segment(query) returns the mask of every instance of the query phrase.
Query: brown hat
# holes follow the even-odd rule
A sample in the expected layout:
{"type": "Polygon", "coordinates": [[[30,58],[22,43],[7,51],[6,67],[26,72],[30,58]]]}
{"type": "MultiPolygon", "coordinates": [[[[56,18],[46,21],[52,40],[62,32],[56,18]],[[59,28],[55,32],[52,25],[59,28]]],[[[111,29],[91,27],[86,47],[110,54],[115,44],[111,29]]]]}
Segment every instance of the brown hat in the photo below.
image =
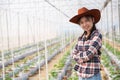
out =
{"type": "Polygon", "coordinates": [[[80,18],[86,15],[92,15],[94,17],[95,21],[96,24],[100,19],[101,15],[99,10],[98,9],[94,9],[88,10],[88,9],[84,7],[79,9],[78,10],[78,15],[76,15],[69,20],[71,22],[76,24],[80,24],[78,22],[80,18]]]}

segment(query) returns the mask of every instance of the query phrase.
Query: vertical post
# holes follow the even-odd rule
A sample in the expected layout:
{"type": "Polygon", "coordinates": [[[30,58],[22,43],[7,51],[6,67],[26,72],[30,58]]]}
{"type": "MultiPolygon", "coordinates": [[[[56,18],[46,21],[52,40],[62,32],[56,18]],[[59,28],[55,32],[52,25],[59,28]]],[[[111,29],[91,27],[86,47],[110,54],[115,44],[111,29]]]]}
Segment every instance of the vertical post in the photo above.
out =
{"type": "Polygon", "coordinates": [[[118,8],[118,20],[119,24],[118,28],[119,30],[118,29],[119,39],[120,41],[120,0],[117,0],[118,6],[117,4],[118,8]]]}
{"type": "Polygon", "coordinates": [[[112,39],[114,51],[114,55],[116,53],[115,48],[115,36],[114,38],[115,34],[114,35],[115,32],[113,22],[113,7],[112,0],[111,1],[111,20],[112,26],[111,24],[112,28],[112,39]]]}
{"type": "Polygon", "coordinates": [[[30,23],[29,16],[27,16],[27,33],[28,45],[28,47],[30,42],[29,33],[29,25],[30,23]]]}
{"type": "MultiPolygon", "coordinates": [[[[2,72],[1,76],[3,77],[3,80],[5,80],[5,70],[4,61],[5,63],[4,58],[3,48],[3,46],[4,48],[3,43],[0,44],[1,48],[1,52],[0,53],[2,57],[2,72]]],[[[0,27],[1,29],[0,28],[1,38],[1,42],[3,42],[3,32],[2,27],[0,27]]],[[[1,15],[0,18],[0,26],[2,24],[1,21],[1,15]]]]}
{"type": "Polygon", "coordinates": [[[20,43],[21,45],[20,38],[20,15],[21,14],[17,13],[18,17],[18,45],[21,46],[20,43]]]}
{"type": "MultiPolygon", "coordinates": [[[[105,21],[106,16],[105,18],[105,7],[103,10],[103,18],[105,21]]],[[[104,40],[106,38],[106,34],[104,32],[104,40]]],[[[106,46],[106,41],[104,41],[104,45],[106,46]]],[[[105,22],[103,24],[105,27],[105,22]]]]}
{"type": "Polygon", "coordinates": [[[107,22],[106,20],[107,24],[106,22],[107,26],[107,37],[109,40],[109,30],[108,26],[109,28],[108,19],[108,14],[109,16],[108,12],[108,8],[110,7],[106,6],[105,11],[106,9],[106,18],[107,22]]]}
{"type": "Polygon", "coordinates": [[[47,12],[46,7],[45,5],[44,9],[43,13],[44,11],[44,30],[45,34],[44,32],[45,36],[44,38],[45,48],[45,59],[46,71],[46,77],[47,79],[45,80],[49,80],[48,73],[48,61],[47,63],[48,59],[48,55],[47,46],[47,41],[46,43],[47,39],[46,41],[47,37],[47,30],[46,25],[45,25],[47,21],[46,20],[46,10],[47,12]]]}

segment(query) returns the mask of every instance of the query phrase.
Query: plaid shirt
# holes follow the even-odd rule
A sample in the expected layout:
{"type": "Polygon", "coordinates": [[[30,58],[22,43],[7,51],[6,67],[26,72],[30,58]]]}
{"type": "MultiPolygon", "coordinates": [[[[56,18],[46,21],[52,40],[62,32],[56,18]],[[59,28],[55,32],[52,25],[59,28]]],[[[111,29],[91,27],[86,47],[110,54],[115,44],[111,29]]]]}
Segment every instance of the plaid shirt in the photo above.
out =
{"type": "Polygon", "coordinates": [[[72,58],[76,61],[76,65],[74,66],[78,66],[77,71],[78,76],[81,76],[83,78],[87,78],[93,76],[93,75],[98,73],[99,71],[100,73],[100,55],[98,55],[98,49],[99,51],[102,46],[102,36],[98,30],[99,29],[95,30],[91,33],[90,39],[86,40],[84,40],[84,36],[86,35],[83,35],[83,37],[79,37],[78,40],[78,41],[73,51],[72,52],[72,58]]]}

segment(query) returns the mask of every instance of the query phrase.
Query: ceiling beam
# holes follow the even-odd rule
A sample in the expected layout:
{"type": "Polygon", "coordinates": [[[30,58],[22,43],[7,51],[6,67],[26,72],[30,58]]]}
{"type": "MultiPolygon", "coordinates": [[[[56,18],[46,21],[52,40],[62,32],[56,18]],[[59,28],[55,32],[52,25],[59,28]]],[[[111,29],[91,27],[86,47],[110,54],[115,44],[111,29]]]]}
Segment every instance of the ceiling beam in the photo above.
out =
{"type": "Polygon", "coordinates": [[[101,11],[106,7],[111,0],[106,0],[104,3],[103,7],[102,7],[101,11]]]}

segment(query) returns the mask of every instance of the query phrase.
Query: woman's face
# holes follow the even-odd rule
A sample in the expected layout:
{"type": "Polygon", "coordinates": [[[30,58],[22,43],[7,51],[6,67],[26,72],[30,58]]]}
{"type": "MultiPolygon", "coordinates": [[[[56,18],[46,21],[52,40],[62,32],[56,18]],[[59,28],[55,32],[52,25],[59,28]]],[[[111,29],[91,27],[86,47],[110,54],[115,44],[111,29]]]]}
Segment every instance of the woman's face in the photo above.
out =
{"type": "Polygon", "coordinates": [[[89,31],[91,30],[93,26],[94,18],[90,17],[85,17],[85,16],[81,18],[80,17],[79,24],[83,30],[88,32],[89,31]]]}

